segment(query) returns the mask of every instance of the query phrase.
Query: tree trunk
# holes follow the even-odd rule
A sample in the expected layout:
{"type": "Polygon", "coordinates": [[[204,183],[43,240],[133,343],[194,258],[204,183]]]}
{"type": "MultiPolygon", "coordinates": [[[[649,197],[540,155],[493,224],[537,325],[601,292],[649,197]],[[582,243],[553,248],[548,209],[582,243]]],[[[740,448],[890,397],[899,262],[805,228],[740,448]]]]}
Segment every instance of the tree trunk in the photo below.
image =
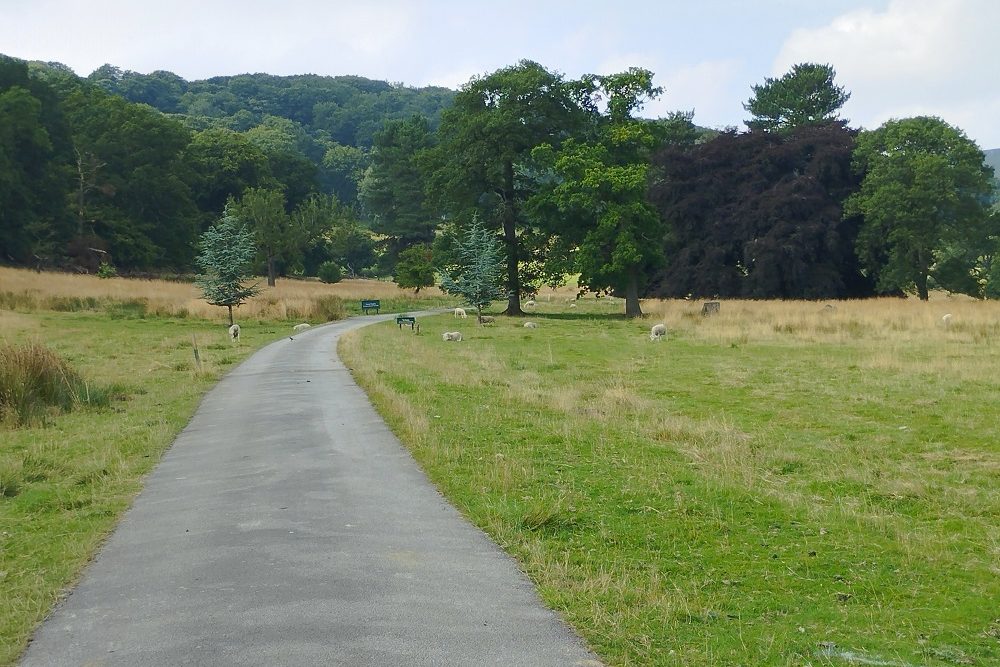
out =
{"type": "Polygon", "coordinates": [[[229,322],[231,327],[234,323],[233,314],[233,308],[231,304],[228,306],[229,322]]]}
{"type": "Polygon", "coordinates": [[[269,255],[267,259],[267,268],[268,278],[267,283],[269,287],[274,287],[276,283],[276,277],[275,258],[276,257],[269,255]]]}
{"type": "Polygon", "coordinates": [[[625,303],[625,311],[626,317],[631,318],[641,317],[642,315],[639,298],[638,277],[638,272],[634,267],[628,270],[628,281],[626,286],[625,303]]]}
{"type": "Polygon", "coordinates": [[[927,273],[921,272],[915,281],[919,299],[923,301],[929,301],[928,285],[928,277],[927,273]]]}
{"type": "Polygon", "coordinates": [[[922,301],[929,301],[928,286],[927,288],[930,267],[931,263],[930,258],[931,253],[921,248],[917,253],[917,260],[919,263],[919,270],[915,282],[919,299],[922,301]]]}
{"type": "Polygon", "coordinates": [[[519,280],[518,263],[518,249],[516,233],[516,216],[513,162],[507,161],[504,166],[504,201],[503,228],[507,254],[507,280],[509,292],[508,297],[508,305],[503,314],[510,316],[524,316],[520,304],[520,296],[521,288],[519,280]]]}

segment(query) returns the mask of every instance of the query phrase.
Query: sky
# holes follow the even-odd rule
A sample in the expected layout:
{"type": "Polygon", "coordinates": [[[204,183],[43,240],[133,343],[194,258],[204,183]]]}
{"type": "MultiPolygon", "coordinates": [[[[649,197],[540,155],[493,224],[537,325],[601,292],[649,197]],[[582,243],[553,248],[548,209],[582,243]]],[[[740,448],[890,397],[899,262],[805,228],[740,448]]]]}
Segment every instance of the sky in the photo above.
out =
{"type": "Polygon", "coordinates": [[[415,86],[438,85],[456,88],[476,77],[529,58],[572,79],[587,73],[608,74],[636,66],[652,70],[665,93],[645,108],[642,115],[659,116],[675,110],[694,111],[696,124],[709,127],[742,126],[752,85],[785,73],[797,62],[832,64],[837,73],[836,82],[852,94],[841,114],[854,126],[872,129],[891,118],[933,114],[962,129],[984,149],[1000,148],[1000,0],[634,0],[627,2],[580,0],[354,0],[177,0],[155,3],[136,0],[0,0],[0,53],[24,59],[62,62],[84,76],[105,63],[144,73],[165,69],[190,80],[241,73],[357,75],[415,86]]]}

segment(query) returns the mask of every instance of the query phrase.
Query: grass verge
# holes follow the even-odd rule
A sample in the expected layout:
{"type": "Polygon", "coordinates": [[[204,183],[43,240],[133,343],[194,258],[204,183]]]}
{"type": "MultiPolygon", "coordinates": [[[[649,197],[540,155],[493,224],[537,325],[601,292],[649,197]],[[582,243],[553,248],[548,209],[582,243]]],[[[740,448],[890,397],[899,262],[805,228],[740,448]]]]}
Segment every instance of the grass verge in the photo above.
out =
{"type": "Polygon", "coordinates": [[[823,306],[815,303],[724,303],[721,317],[700,318],[698,303],[650,304],[655,317],[633,323],[616,318],[604,304],[582,303],[569,314],[539,303],[534,331],[501,317],[495,327],[480,327],[445,316],[423,319],[425,335],[414,336],[385,324],[345,335],[339,351],[390,424],[446,496],[520,561],[548,604],[559,611],[610,665],[983,665],[1000,663],[1000,385],[1000,315],[997,304],[876,301],[823,306]],[[646,334],[656,320],[668,323],[668,340],[652,343],[646,334]],[[462,329],[464,342],[445,343],[438,333],[462,329]],[[948,326],[940,320],[945,310],[955,313],[948,326]]]}

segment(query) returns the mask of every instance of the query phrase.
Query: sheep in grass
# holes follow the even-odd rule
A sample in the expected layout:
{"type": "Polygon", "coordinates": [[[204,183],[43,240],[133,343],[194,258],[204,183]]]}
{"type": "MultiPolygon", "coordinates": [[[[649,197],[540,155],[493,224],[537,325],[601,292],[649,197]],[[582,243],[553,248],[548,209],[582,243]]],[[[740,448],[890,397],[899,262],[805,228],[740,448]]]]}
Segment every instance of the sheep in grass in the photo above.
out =
{"type": "Polygon", "coordinates": [[[443,332],[442,337],[443,341],[453,341],[458,342],[462,341],[462,336],[461,332],[456,331],[454,332],[443,332]]]}
{"type": "Polygon", "coordinates": [[[240,342],[240,337],[241,329],[239,324],[232,324],[228,329],[229,336],[232,343],[237,344],[240,342]]]}
{"type": "Polygon", "coordinates": [[[526,307],[534,307],[536,306],[536,302],[533,300],[528,300],[525,304],[526,307]]]}
{"type": "Polygon", "coordinates": [[[665,324],[660,323],[652,326],[650,332],[650,340],[654,341],[658,341],[662,339],[666,335],[667,331],[665,324]]]}
{"type": "Polygon", "coordinates": [[[495,323],[495,319],[493,316],[484,315],[480,316],[480,321],[483,325],[487,324],[491,324],[495,323]]]}
{"type": "Polygon", "coordinates": [[[953,316],[951,313],[946,313],[941,317],[942,324],[946,329],[950,326],[953,316]]]}
{"type": "Polygon", "coordinates": [[[538,327],[537,323],[530,321],[528,321],[524,323],[523,327],[526,328],[530,329],[534,329],[538,328],[538,327]]]}
{"type": "Polygon", "coordinates": [[[312,326],[308,323],[301,323],[294,326],[293,327],[293,331],[298,332],[311,327],[312,326]]]}
{"type": "Polygon", "coordinates": [[[466,310],[460,307],[454,309],[454,318],[466,319],[467,315],[466,310]]]}

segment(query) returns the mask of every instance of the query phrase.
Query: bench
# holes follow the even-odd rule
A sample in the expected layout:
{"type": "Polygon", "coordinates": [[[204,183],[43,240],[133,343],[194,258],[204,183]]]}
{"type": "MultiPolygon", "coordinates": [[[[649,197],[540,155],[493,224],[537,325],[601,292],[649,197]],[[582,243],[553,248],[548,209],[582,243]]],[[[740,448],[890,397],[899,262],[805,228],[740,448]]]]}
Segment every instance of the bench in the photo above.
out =
{"type": "Polygon", "coordinates": [[[369,310],[374,310],[377,315],[380,308],[380,300],[361,300],[361,309],[365,315],[369,314],[369,310]]]}
{"type": "Polygon", "coordinates": [[[400,315],[395,318],[396,323],[400,330],[405,325],[410,327],[415,333],[419,333],[419,325],[416,321],[416,317],[410,316],[400,315]]]}

